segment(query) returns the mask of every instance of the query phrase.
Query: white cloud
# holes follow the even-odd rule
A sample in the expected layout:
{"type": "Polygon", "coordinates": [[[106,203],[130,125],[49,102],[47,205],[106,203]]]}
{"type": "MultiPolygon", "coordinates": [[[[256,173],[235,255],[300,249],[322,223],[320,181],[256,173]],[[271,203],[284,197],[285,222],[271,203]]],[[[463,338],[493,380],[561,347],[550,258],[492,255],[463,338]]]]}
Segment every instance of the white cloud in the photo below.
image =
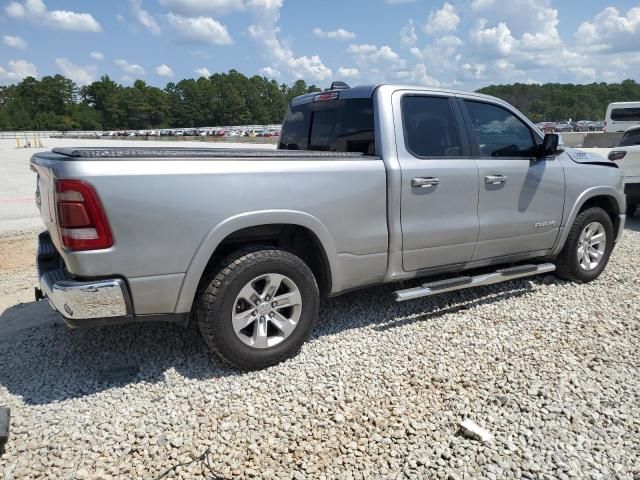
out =
{"type": "Polygon", "coordinates": [[[480,79],[485,78],[486,64],[481,63],[471,64],[467,63],[462,65],[462,69],[463,73],[466,73],[469,78],[480,79]]]}
{"type": "Polygon", "coordinates": [[[23,50],[27,48],[28,44],[25,40],[18,36],[3,35],[3,43],[7,46],[14,48],[21,49],[23,50]]]}
{"type": "Polygon", "coordinates": [[[245,10],[245,0],[159,0],[159,3],[172,11],[189,16],[196,16],[202,14],[214,14],[218,16],[224,14],[237,10],[245,10]]]}
{"type": "Polygon", "coordinates": [[[37,77],[37,70],[35,65],[25,60],[18,60],[16,61],[12,60],[8,62],[8,70],[1,66],[0,67],[0,80],[7,81],[11,83],[18,82],[29,76],[37,77]]]}
{"type": "Polygon", "coordinates": [[[472,0],[471,5],[471,15],[478,18],[490,19],[492,24],[496,25],[501,22],[507,25],[513,37],[520,40],[522,49],[532,52],[563,48],[563,43],[557,29],[559,24],[558,15],[558,10],[551,7],[551,0],[510,0],[506,2],[498,0],[472,0]]]}
{"type": "Polygon", "coordinates": [[[500,22],[496,27],[487,27],[487,19],[480,19],[470,33],[471,40],[484,51],[487,56],[502,56],[509,55],[515,51],[519,45],[519,41],[513,37],[509,28],[504,22],[500,22]]]}
{"type": "Polygon", "coordinates": [[[142,4],[142,0],[131,0],[131,6],[133,14],[136,20],[154,35],[158,35],[162,32],[156,20],[147,10],[143,9],[142,4]]]}
{"type": "Polygon", "coordinates": [[[50,12],[47,24],[54,28],[61,30],[83,32],[100,32],[102,29],[98,22],[94,19],[92,15],[87,13],[77,13],[69,11],[58,11],[60,10],[50,12]]]}
{"type": "Polygon", "coordinates": [[[96,51],[92,51],[90,54],[91,58],[95,59],[100,61],[104,59],[104,54],[100,52],[96,51]]]}
{"type": "Polygon", "coordinates": [[[18,18],[22,18],[26,16],[26,11],[24,7],[20,3],[16,2],[10,2],[5,8],[6,13],[9,17],[18,18]]]}
{"type": "Polygon", "coordinates": [[[413,20],[409,20],[409,21],[400,31],[400,37],[402,45],[409,47],[413,47],[417,43],[418,37],[416,31],[415,25],[413,20]]]}
{"type": "Polygon", "coordinates": [[[359,69],[355,68],[350,68],[340,67],[337,71],[337,77],[339,78],[343,78],[347,79],[356,78],[360,77],[360,73],[359,69]]]}
{"type": "Polygon", "coordinates": [[[194,72],[200,77],[205,77],[207,78],[211,76],[211,74],[210,70],[205,67],[201,67],[194,70],[194,72]]]}
{"type": "Polygon", "coordinates": [[[589,67],[583,67],[577,66],[579,67],[574,67],[568,68],[576,77],[580,81],[584,81],[591,82],[596,80],[597,76],[597,72],[595,68],[589,67]]]}
{"type": "Polygon", "coordinates": [[[278,24],[280,17],[280,11],[283,0],[248,0],[246,7],[252,11],[254,18],[254,23],[248,27],[248,34],[265,49],[265,54],[271,61],[273,69],[285,69],[290,76],[316,81],[324,81],[332,78],[332,71],[322,61],[318,55],[296,57],[288,43],[281,41],[278,35],[280,30],[278,24]]]}
{"type": "Polygon", "coordinates": [[[125,73],[130,76],[141,76],[145,75],[145,70],[141,66],[137,64],[133,64],[123,59],[117,59],[114,63],[125,73]]]}
{"type": "Polygon", "coordinates": [[[160,64],[162,65],[157,66],[155,70],[156,74],[163,77],[171,77],[175,76],[173,71],[169,66],[165,64],[160,64]]]}
{"type": "Polygon", "coordinates": [[[180,15],[169,13],[167,19],[169,23],[179,35],[181,41],[206,44],[223,45],[228,45],[233,44],[233,40],[225,26],[212,18],[200,16],[198,17],[185,17],[180,15]]]}
{"type": "Polygon", "coordinates": [[[54,29],[67,31],[86,32],[99,32],[103,30],[100,25],[90,13],[80,13],[64,10],[55,10],[49,11],[42,0],[23,0],[22,3],[15,1],[11,2],[5,9],[6,14],[13,18],[22,19],[47,26],[54,29]]]}
{"type": "Polygon", "coordinates": [[[352,40],[356,38],[356,34],[350,31],[340,28],[336,30],[332,31],[325,31],[317,27],[312,30],[314,35],[320,38],[324,38],[342,40],[352,40]]]}
{"type": "Polygon", "coordinates": [[[411,81],[421,85],[427,86],[438,87],[442,84],[434,78],[428,75],[427,67],[424,63],[420,63],[415,66],[411,72],[411,81]]]}
{"type": "Polygon", "coordinates": [[[368,44],[352,44],[348,47],[347,52],[350,53],[360,55],[368,55],[378,51],[378,47],[376,45],[368,44]]]}
{"type": "Polygon", "coordinates": [[[352,44],[348,47],[347,52],[355,55],[358,66],[362,68],[366,68],[375,64],[381,64],[388,68],[403,69],[406,65],[406,61],[388,46],[379,47],[371,44],[360,44],[362,45],[352,44]]]}
{"type": "Polygon", "coordinates": [[[444,3],[443,7],[439,10],[435,11],[431,11],[427,22],[423,28],[425,32],[429,34],[440,33],[445,33],[455,31],[460,21],[460,17],[456,14],[453,6],[448,3],[444,3]]]}
{"type": "Polygon", "coordinates": [[[91,83],[96,80],[97,66],[87,66],[83,67],[74,64],[65,58],[56,58],[55,63],[62,74],[66,77],[72,80],[79,85],[86,85],[91,83]]]}
{"type": "Polygon", "coordinates": [[[280,71],[271,67],[267,66],[260,69],[260,74],[268,78],[275,79],[280,79],[282,75],[280,71]]]}
{"type": "Polygon", "coordinates": [[[443,47],[458,47],[464,45],[464,42],[458,37],[454,35],[448,35],[439,38],[435,41],[435,45],[443,47]]]}
{"type": "Polygon", "coordinates": [[[640,42],[640,6],[629,9],[626,15],[621,14],[615,7],[608,7],[596,15],[592,20],[583,22],[579,27],[575,35],[577,43],[588,47],[592,50],[624,52],[622,51],[636,51],[640,42]]]}

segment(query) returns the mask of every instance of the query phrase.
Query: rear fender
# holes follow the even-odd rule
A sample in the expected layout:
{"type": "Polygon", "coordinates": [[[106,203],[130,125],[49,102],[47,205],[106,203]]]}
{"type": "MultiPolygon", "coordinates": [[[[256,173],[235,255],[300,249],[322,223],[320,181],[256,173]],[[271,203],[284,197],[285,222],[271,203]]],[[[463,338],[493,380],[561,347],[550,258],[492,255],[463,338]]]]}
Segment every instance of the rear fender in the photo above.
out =
{"type": "Polygon", "coordinates": [[[229,218],[221,222],[211,229],[199,246],[188,267],[179,295],[175,311],[179,313],[189,312],[191,308],[200,280],[208,263],[216,249],[228,236],[242,229],[256,226],[274,224],[289,224],[304,227],[314,233],[324,249],[331,273],[331,283],[335,289],[337,285],[335,276],[337,271],[337,252],[332,238],[325,226],[319,219],[307,213],[293,210],[265,210],[243,213],[229,218]]]}

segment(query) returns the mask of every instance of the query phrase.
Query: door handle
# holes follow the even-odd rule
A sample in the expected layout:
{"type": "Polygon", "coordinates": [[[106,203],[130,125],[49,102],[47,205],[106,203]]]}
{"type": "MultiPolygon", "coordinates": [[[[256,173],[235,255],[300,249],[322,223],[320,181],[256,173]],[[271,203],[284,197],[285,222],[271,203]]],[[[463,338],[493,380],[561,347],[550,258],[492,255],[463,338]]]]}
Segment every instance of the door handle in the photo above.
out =
{"type": "Polygon", "coordinates": [[[508,177],[503,175],[487,175],[489,176],[485,176],[485,182],[486,184],[497,185],[506,183],[508,179],[508,177]]]}
{"type": "Polygon", "coordinates": [[[412,188],[427,188],[439,185],[440,181],[439,178],[431,177],[416,177],[412,179],[411,184],[412,188]]]}

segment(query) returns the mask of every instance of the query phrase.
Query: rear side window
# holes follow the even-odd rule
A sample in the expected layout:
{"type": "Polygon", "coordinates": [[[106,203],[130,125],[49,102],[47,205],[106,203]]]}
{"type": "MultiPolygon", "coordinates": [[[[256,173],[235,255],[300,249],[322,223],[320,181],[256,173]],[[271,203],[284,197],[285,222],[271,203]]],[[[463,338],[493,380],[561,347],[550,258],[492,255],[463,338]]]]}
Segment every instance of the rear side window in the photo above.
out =
{"type": "Polygon", "coordinates": [[[618,145],[618,146],[622,147],[627,146],[633,146],[640,145],[640,129],[636,130],[630,131],[624,134],[618,145]]]}
{"type": "Polygon", "coordinates": [[[536,146],[530,128],[517,117],[507,110],[498,106],[486,103],[464,100],[465,104],[471,120],[473,131],[475,135],[480,155],[486,157],[534,157],[536,152],[536,146]]]}
{"type": "Polygon", "coordinates": [[[461,157],[461,145],[458,130],[449,98],[438,97],[418,96],[407,95],[402,98],[402,110],[406,149],[414,156],[419,158],[436,157],[461,157]]]}
{"type": "Polygon", "coordinates": [[[611,120],[616,121],[635,121],[640,122],[640,106],[635,108],[616,108],[611,111],[611,120]]]}
{"type": "Polygon", "coordinates": [[[340,99],[307,103],[290,107],[286,115],[279,145],[279,149],[347,152],[358,152],[370,155],[375,155],[375,141],[373,100],[369,98],[340,99]]]}

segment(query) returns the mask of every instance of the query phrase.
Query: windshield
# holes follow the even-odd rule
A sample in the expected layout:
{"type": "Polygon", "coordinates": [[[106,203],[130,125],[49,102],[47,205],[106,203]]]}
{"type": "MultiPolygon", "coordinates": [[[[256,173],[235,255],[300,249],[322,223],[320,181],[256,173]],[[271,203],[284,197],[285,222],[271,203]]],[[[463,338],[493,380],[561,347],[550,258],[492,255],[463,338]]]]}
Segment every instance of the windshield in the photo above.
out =
{"type": "Polygon", "coordinates": [[[640,129],[631,130],[626,132],[620,141],[618,146],[622,147],[627,146],[633,146],[640,145],[640,129]]]}
{"type": "Polygon", "coordinates": [[[374,111],[372,98],[358,98],[340,100],[320,101],[303,104],[290,107],[286,115],[279,145],[279,149],[347,152],[358,152],[368,155],[375,155],[374,111]]]}

